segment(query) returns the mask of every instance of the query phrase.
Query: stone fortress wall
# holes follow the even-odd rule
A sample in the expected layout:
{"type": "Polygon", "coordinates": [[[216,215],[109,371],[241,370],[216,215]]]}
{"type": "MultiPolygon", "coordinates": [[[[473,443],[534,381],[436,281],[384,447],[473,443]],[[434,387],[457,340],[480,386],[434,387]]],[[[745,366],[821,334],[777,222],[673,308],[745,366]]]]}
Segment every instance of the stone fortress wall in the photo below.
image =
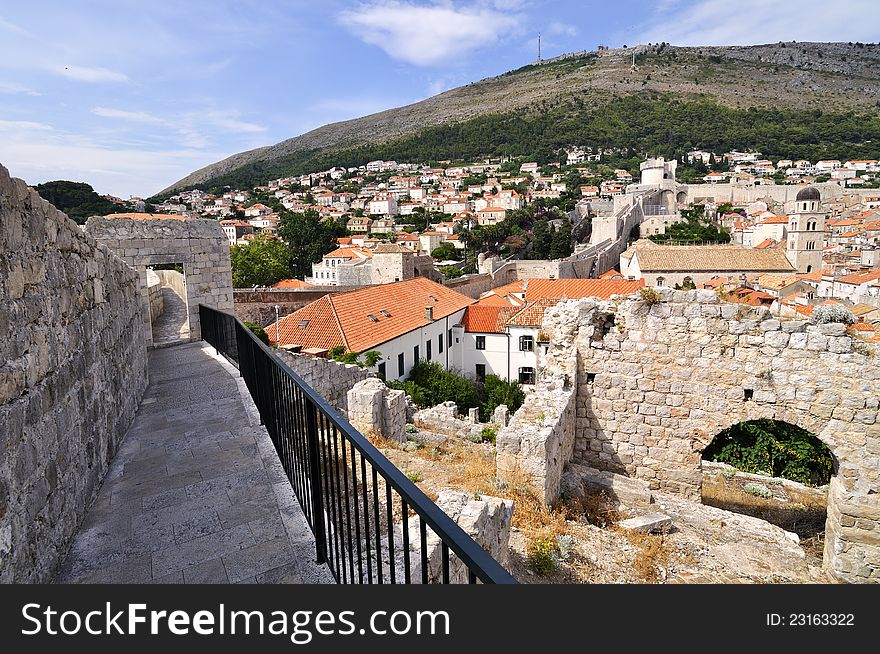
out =
{"type": "Polygon", "coordinates": [[[65,216],[0,166],[0,453],[0,583],[51,581],[133,418],[147,383],[147,361],[137,274],[65,216]]]}
{"type": "Polygon", "coordinates": [[[348,411],[348,391],[359,382],[369,378],[373,378],[374,374],[356,365],[343,363],[326,358],[288,352],[284,350],[274,350],[274,353],[323,398],[345,415],[348,411]]]}
{"type": "Polygon", "coordinates": [[[88,235],[105,244],[107,248],[139,273],[139,284],[145,325],[144,330],[147,345],[153,344],[149,312],[149,299],[147,291],[147,270],[150,265],[183,263],[190,334],[191,340],[199,340],[201,336],[198,306],[202,303],[222,311],[233,312],[232,280],[229,242],[217,220],[130,219],[90,217],[84,229],[88,235]]]}
{"type": "Polygon", "coordinates": [[[661,301],[653,304],[637,295],[600,302],[585,300],[563,302],[547,311],[542,329],[552,341],[533,401],[524,405],[498,437],[498,470],[518,468],[528,471],[548,502],[558,497],[558,478],[570,447],[573,461],[645,481],[652,487],[699,500],[702,477],[701,453],[719,432],[741,421],[770,418],[797,425],[817,434],[835,456],[836,469],[829,488],[824,566],[836,580],[880,583],[880,422],[880,368],[877,364],[878,348],[850,336],[842,324],[814,325],[798,320],[778,320],[766,309],[722,302],[714,292],[657,289],[661,301]],[[572,389],[574,412],[564,401],[565,389],[572,389]]]}

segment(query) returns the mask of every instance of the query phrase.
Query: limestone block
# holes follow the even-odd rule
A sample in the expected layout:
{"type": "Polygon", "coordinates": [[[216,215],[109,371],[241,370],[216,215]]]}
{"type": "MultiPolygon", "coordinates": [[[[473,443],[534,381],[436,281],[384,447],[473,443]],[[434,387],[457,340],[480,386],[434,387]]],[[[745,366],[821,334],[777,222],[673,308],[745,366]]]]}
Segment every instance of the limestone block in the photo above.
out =
{"type": "Polygon", "coordinates": [[[653,513],[624,520],[619,522],[618,526],[626,530],[635,531],[645,533],[663,533],[669,530],[672,525],[672,518],[664,513],[658,512],[653,513]]]}

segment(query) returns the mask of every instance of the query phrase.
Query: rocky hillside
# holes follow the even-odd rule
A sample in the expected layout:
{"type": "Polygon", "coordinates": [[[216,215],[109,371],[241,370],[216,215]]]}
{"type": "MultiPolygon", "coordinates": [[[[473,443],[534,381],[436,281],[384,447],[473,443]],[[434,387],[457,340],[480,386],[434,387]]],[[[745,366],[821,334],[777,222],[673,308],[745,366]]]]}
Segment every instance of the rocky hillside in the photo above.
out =
{"type": "Polygon", "coordinates": [[[571,54],[466,85],[413,104],[356,119],[330,124],[273,145],[237,154],[195,172],[164,190],[162,194],[199,184],[203,185],[244,167],[276,173],[279,160],[286,165],[314,154],[386,143],[416,134],[427,126],[461,123],[486,115],[524,113],[577,98],[579,102],[594,106],[625,96],[645,97],[660,94],[679,99],[708,99],[735,109],[758,107],[785,110],[820,109],[825,112],[857,111],[874,113],[880,105],[880,44],[790,43],[735,47],[701,47],[641,46],[636,49],[636,67],[632,66],[633,48],[571,54]]]}

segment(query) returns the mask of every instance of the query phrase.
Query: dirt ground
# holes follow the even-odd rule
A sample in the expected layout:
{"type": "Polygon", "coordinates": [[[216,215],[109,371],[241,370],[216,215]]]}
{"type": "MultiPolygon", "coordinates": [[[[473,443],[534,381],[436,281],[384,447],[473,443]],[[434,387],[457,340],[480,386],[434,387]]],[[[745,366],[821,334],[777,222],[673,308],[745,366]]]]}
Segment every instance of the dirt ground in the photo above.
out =
{"type": "MultiPolygon", "coordinates": [[[[495,475],[494,446],[420,432],[402,446],[378,439],[371,440],[432,499],[445,487],[515,500],[508,569],[521,583],[821,583],[827,581],[821,569],[821,531],[816,531],[815,510],[808,520],[795,513],[787,517],[795,523],[811,524],[800,531],[811,534],[802,543],[796,535],[759,518],[655,492],[650,511],[661,511],[672,518],[672,527],[662,534],[642,534],[618,527],[617,522],[636,513],[612,506],[603,494],[593,494],[576,503],[560,504],[548,510],[523,482],[499,480],[495,475]]],[[[755,515],[767,517],[766,507],[746,506],[755,515]]],[[[732,498],[723,495],[709,500],[722,505],[732,498]]],[[[783,525],[792,530],[791,522],[783,525]]]]}

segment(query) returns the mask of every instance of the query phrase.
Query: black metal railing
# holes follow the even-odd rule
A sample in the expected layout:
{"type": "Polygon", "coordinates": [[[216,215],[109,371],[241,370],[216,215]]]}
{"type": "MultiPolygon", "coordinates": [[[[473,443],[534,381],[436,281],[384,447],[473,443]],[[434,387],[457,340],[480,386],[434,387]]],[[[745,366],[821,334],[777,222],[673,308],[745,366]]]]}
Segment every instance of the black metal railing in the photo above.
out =
{"type": "Polygon", "coordinates": [[[512,576],[452,520],[374,446],[233,315],[200,304],[201,337],[238,367],[275,447],[280,460],[315,537],[317,563],[326,563],[338,583],[516,583],[512,576]]]}

